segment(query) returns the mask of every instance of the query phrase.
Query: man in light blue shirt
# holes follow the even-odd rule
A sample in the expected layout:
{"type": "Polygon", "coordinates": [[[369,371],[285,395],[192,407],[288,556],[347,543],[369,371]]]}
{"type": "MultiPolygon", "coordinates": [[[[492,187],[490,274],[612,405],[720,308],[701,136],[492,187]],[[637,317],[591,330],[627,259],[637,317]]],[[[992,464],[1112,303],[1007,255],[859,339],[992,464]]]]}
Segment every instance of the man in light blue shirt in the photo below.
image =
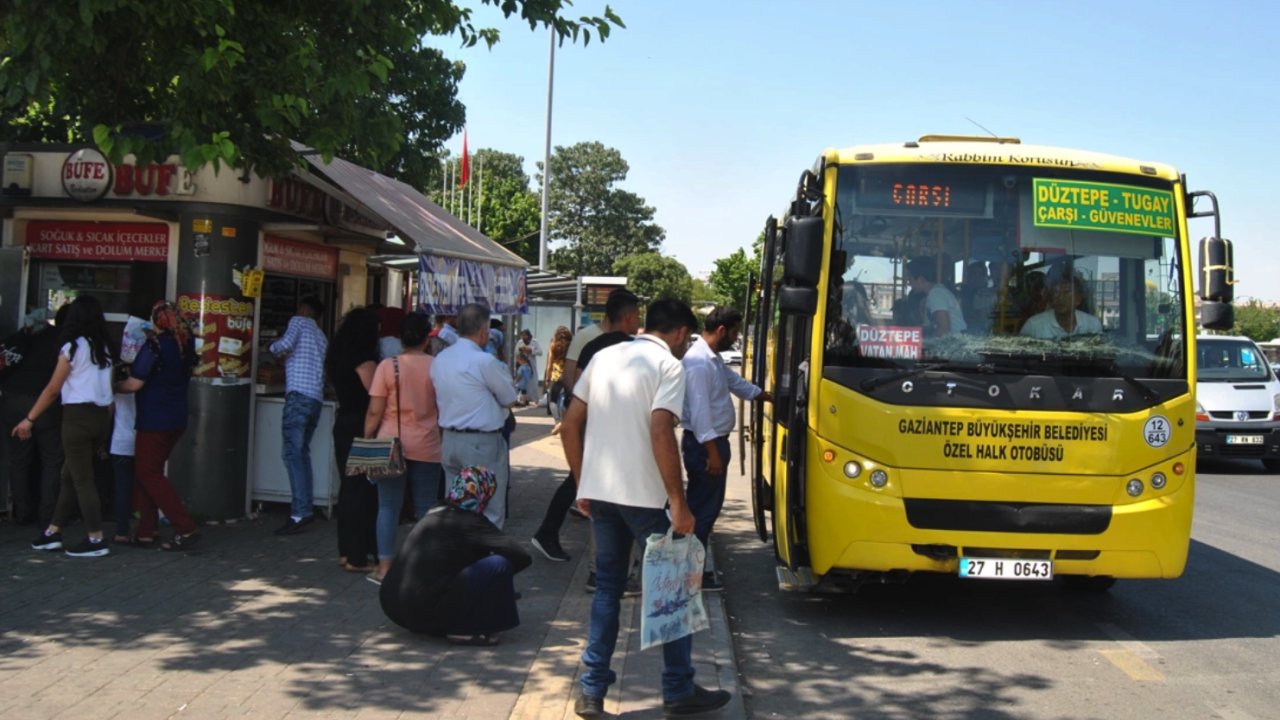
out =
{"type": "Polygon", "coordinates": [[[470,304],[463,307],[457,317],[459,339],[438,354],[431,368],[431,377],[436,393],[439,425],[442,429],[442,463],[447,483],[465,467],[477,466],[489,469],[498,478],[498,490],[484,511],[485,516],[501,530],[505,521],[509,473],[508,446],[501,433],[510,411],[516,402],[516,392],[507,366],[483,350],[489,336],[490,311],[482,305],[470,304]]]}
{"type": "Polygon", "coordinates": [[[286,382],[286,397],[282,423],[283,445],[282,455],[289,478],[292,498],[290,520],[275,531],[279,536],[298,532],[313,521],[313,470],[310,459],[310,441],[318,424],[323,402],[324,362],[328,342],[316,322],[323,317],[324,305],[317,297],[309,296],[301,300],[295,316],[291,318],[284,334],[268,347],[271,353],[284,359],[286,382]]]}
{"type": "MultiPolygon", "coordinates": [[[[736,414],[731,395],[747,400],[771,401],[770,395],[728,368],[718,353],[732,348],[740,334],[742,314],[732,307],[717,307],[705,318],[703,331],[682,359],[686,378],[686,385],[681,422],[683,427],[682,454],[688,481],[688,501],[695,520],[695,534],[706,548],[713,526],[724,504],[730,448],[728,436],[736,426],[736,414]]],[[[703,591],[720,591],[722,586],[713,572],[704,572],[703,591]]]]}

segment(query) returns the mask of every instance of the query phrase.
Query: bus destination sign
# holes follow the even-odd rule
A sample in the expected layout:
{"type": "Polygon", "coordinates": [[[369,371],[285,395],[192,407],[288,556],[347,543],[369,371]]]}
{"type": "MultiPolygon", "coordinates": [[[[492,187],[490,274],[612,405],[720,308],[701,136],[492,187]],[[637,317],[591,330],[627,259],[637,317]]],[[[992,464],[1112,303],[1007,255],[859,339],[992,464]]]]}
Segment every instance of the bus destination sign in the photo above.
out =
{"type": "Polygon", "coordinates": [[[1033,209],[1034,225],[1039,227],[1059,228],[1167,236],[1173,236],[1175,223],[1174,198],[1171,191],[1108,183],[1036,178],[1033,182],[1033,209]]]}
{"type": "Polygon", "coordinates": [[[938,215],[952,215],[974,217],[982,217],[988,210],[988,184],[971,180],[955,181],[948,178],[921,176],[917,177],[866,177],[860,180],[855,196],[856,207],[862,212],[885,212],[889,214],[938,215]]]}

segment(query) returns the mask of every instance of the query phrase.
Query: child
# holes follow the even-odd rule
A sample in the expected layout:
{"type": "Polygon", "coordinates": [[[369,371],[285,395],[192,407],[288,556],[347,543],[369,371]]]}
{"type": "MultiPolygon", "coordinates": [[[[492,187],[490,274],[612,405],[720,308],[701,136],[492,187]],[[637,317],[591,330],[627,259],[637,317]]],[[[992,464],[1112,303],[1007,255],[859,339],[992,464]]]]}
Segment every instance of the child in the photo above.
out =
{"type": "Polygon", "coordinates": [[[533,376],[533,371],[528,358],[524,353],[517,356],[517,363],[515,372],[517,396],[517,402],[523,406],[529,404],[529,398],[528,394],[533,376]]]}

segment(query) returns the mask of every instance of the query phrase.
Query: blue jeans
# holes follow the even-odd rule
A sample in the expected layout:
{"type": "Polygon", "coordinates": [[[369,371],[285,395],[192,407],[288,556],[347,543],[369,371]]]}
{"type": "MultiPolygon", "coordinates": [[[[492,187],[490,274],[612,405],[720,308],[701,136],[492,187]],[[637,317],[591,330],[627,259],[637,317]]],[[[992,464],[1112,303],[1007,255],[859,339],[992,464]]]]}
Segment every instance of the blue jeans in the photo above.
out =
{"type": "Polygon", "coordinates": [[[708,455],[705,448],[691,432],[685,431],[682,437],[682,454],[688,480],[687,489],[687,500],[695,521],[695,534],[705,548],[709,548],[709,536],[725,502],[727,469],[730,461],[730,445],[728,437],[719,437],[714,440],[724,464],[725,471],[718,475],[710,475],[706,470],[708,455]]]}
{"type": "Polygon", "coordinates": [[[129,537],[131,533],[131,520],[133,515],[134,465],[134,457],[112,454],[110,458],[113,470],[114,484],[114,497],[113,510],[116,526],[116,535],[122,537],[129,537]]]}
{"type": "Polygon", "coordinates": [[[322,406],[320,401],[294,391],[287,393],[282,422],[283,444],[283,459],[289,478],[292,498],[291,515],[300,519],[312,516],[314,479],[310,456],[310,442],[318,424],[322,406]]]}
{"type": "Polygon", "coordinates": [[[380,560],[391,560],[397,549],[397,532],[407,479],[411,486],[416,516],[420,520],[433,505],[436,499],[441,476],[441,467],[440,463],[406,460],[406,473],[395,477],[378,479],[377,483],[378,491],[378,507],[376,525],[377,555],[380,560]]]}
{"type": "MultiPolygon", "coordinates": [[[[617,675],[609,668],[619,629],[620,602],[629,572],[629,561],[632,544],[653,534],[665,534],[671,525],[665,510],[619,505],[593,499],[590,504],[592,526],[596,547],[596,589],[592,602],[587,643],[581,659],[587,669],[581,677],[581,687],[584,695],[603,698],[617,675]]],[[[664,670],[662,677],[662,693],[665,701],[684,699],[693,693],[692,634],[663,645],[664,670]]]]}

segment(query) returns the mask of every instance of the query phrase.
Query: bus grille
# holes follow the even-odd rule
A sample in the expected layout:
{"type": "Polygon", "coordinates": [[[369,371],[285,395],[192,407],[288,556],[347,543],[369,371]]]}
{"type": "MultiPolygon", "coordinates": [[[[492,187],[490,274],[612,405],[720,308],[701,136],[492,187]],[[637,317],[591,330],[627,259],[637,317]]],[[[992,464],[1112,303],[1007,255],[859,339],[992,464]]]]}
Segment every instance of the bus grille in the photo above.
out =
{"type": "Polygon", "coordinates": [[[908,521],[913,527],[922,529],[1022,533],[1069,534],[1078,535],[1101,534],[1108,529],[1111,517],[1111,507],[1106,505],[1025,503],[925,499],[906,499],[904,502],[908,521]]]}

